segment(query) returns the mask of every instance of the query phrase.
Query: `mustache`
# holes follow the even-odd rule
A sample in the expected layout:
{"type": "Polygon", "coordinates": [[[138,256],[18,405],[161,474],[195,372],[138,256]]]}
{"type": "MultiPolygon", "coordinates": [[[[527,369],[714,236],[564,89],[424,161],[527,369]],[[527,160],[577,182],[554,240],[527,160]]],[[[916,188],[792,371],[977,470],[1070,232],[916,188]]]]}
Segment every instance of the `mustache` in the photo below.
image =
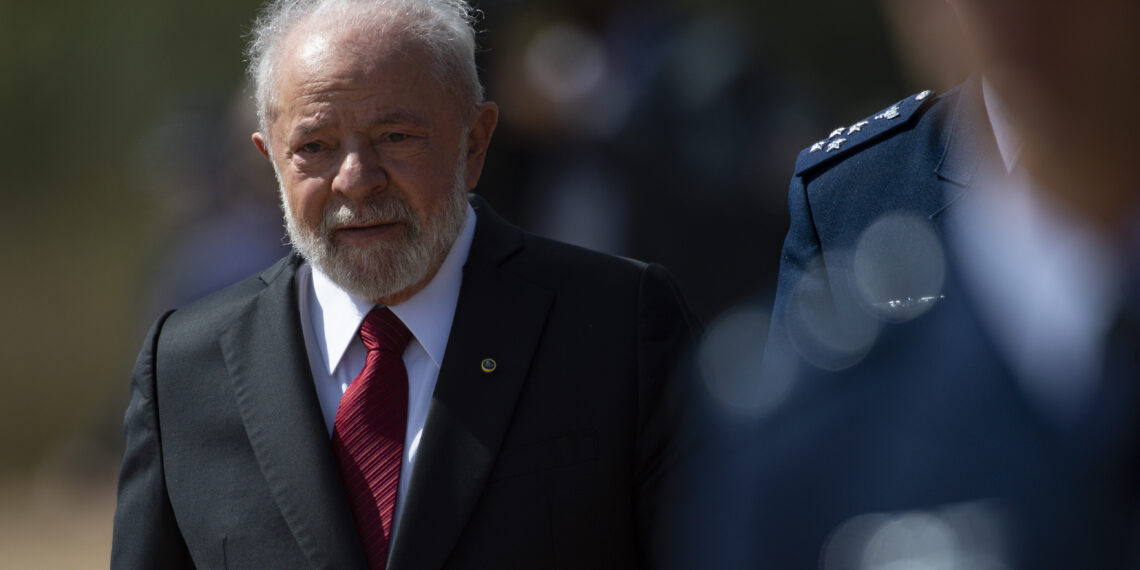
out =
{"type": "Polygon", "coordinates": [[[323,214],[320,230],[323,235],[328,235],[336,229],[347,226],[371,225],[381,223],[404,222],[410,230],[417,230],[419,224],[414,211],[406,201],[394,196],[373,199],[360,206],[347,202],[327,206],[323,214]]]}

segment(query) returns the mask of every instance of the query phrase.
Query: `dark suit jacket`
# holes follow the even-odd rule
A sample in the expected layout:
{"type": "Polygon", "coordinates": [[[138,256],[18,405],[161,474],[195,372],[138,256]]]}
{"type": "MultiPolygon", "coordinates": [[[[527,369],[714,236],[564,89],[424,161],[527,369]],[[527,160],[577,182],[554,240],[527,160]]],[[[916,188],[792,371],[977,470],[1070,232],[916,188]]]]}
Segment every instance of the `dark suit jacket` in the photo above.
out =
{"type": "Polygon", "coordinates": [[[976,79],[948,93],[910,97],[859,126],[836,134],[800,155],[788,198],[792,223],[786,239],[762,382],[785,395],[780,405],[737,434],[746,446],[731,468],[746,473],[736,492],[749,520],[725,549],[742,568],[855,568],[861,556],[922,555],[924,549],[955,543],[960,567],[985,567],[980,557],[969,563],[967,556],[988,556],[1013,568],[1119,568],[1135,501],[1134,427],[1105,415],[1065,428],[1047,420],[1029,400],[993,342],[956,270],[959,257],[945,237],[946,213],[976,190],[976,182],[1001,164],[976,79]]]}
{"type": "MultiPolygon", "coordinates": [[[[527,234],[499,219],[479,198],[472,199],[479,216],[446,355],[432,399],[413,474],[390,550],[389,569],[470,568],[621,568],[642,566],[652,561],[651,543],[661,520],[658,495],[674,461],[673,416],[667,405],[672,363],[693,335],[689,313],[674,284],[662,268],[598,254],[527,234]],[[493,357],[499,368],[484,374],[479,363],[493,357]]],[[[365,560],[318,405],[301,332],[294,276],[300,259],[293,255],[254,277],[161,318],[149,334],[135,368],[125,424],[127,443],[120,479],[112,559],[112,568],[364,568],[365,560]]]]}

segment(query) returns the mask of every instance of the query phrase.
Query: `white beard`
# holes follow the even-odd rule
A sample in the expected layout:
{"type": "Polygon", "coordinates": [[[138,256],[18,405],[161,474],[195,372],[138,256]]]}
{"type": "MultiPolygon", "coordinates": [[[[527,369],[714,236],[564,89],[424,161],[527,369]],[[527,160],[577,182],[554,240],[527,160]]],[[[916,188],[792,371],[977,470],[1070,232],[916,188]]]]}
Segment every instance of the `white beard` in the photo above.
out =
{"type": "Polygon", "coordinates": [[[419,220],[410,205],[399,196],[385,192],[357,209],[347,201],[328,202],[319,227],[315,233],[299,226],[282,189],[281,196],[288,236],[294,249],[302,256],[347,292],[363,299],[376,300],[392,297],[418,284],[440,267],[464,224],[468,205],[465,184],[465,165],[460,163],[449,197],[439,213],[423,221],[419,220]],[[347,225],[364,225],[395,221],[402,222],[403,235],[360,247],[346,247],[337,244],[333,229],[347,225]]]}

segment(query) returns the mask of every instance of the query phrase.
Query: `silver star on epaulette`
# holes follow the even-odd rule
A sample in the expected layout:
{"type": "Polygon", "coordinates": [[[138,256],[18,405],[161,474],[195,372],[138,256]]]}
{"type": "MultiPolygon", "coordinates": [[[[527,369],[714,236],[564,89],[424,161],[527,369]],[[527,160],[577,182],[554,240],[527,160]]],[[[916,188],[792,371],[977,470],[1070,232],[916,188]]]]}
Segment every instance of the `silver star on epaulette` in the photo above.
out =
{"type": "Polygon", "coordinates": [[[814,153],[823,150],[825,145],[825,141],[821,141],[812,145],[809,152],[814,153]]]}
{"type": "Polygon", "coordinates": [[[925,90],[915,96],[916,101],[922,101],[934,93],[934,91],[930,90],[925,90]]]}
{"type": "Polygon", "coordinates": [[[830,152],[835,150],[839,150],[840,148],[847,140],[846,138],[840,138],[832,141],[827,145],[826,152],[830,152]]]}
{"type": "Polygon", "coordinates": [[[860,132],[863,127],[868,125],[870,121],[863,120],[850,127],[847,132],[847,135],[850,135],[856,132],[860,132]]]}
{"type": "Polygon", "coordinates": [[[874,117],[875,119],[879,120],[881,119],[892,120],[900,116],[900,108],[898,105],[894,105],[880,114],[874,117]]]}
{"type": "Polygon", "coordinates": [[[834,138],[834,137],[842,135],[846,129],[844,128],[846,127],[839,127],[831,132],[828,138],[834,138]]]}

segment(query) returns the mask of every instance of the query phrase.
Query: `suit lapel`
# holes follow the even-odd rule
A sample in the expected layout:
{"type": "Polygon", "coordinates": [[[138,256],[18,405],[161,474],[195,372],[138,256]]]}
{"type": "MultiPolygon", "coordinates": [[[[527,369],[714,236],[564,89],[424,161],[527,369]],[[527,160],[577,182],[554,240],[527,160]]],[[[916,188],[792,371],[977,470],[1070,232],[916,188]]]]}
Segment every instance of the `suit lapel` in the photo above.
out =
{"type": "Polygon", "coordinates": [[[296,296],[295,275],[299,259],[292,256],[264,273],[261,278],[268,284],[235,319],[232,326],[221,335],[220,343],[227,367],[232,377],[236,398],[250,443],[273,496],[295,538],[315,568],[364,568],[366,563],[317,400],[302,333],[296,296]]]}
{"type": "Polygon", "coordinates": [[[412,475],[393,540],[388,569],[393,570],[438,568],[443,565],[458,539],[483,491],[505,434],[552,300],[551,292],[500,269],[499,265],[522,247],[522,233],[497,217],[477,196],[472,200],[479,216],[476,234],[464,271],[458,304],[445,357],[432,399],[412,475]],[[484,372],[480,363],[490,357],[498,364],[493,373],[484,372]]]}

